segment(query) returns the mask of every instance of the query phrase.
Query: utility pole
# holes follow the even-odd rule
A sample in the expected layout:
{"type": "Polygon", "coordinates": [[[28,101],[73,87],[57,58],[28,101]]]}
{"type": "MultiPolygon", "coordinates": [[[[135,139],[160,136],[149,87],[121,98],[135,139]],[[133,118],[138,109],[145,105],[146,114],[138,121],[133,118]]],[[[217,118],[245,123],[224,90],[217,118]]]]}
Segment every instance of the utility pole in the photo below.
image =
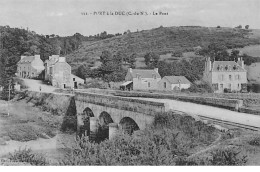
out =
{"type": "Polygon", "coordinates": [[[10,115],[9,112],[10,114],[9,110],[9,106],[10,96],[10,92],[11,80],[9,80],[9,85],[8,86],[9,90],[8,101],[8,116],[10,115]]]}

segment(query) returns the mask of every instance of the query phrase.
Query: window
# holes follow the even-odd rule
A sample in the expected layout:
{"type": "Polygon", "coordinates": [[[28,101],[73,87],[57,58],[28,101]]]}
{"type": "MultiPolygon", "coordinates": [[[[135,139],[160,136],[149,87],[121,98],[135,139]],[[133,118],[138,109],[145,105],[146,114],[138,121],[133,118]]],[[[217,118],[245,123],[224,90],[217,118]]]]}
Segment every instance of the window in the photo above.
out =
{"type": "Polygon", "coordinates": [[[225,68],[225,70],[228,70],[228,65],[226,65],[225,68]]]}
{"type": "Polygon", "coordinates": [[[232,75],[229,75],[229,79],[231,82],[232,79],[232,75]]]}
{"type": "Polygon", "coordinates": [[[164,82],[164,88],[166,88],[166,82],[164,82]]]}
{"type": "Polygon", "coordinates": [[[75,81],[75,78],[73,78],[73,81],[75,81]]]}
{"type": "Polygon", "coordinates": [[[212,85],[214,89],[214,90],[218,90],[218,84],[212,84],[212,85]]]}
{"type": "Polygon", "coordinates": [[[220,84],[220,90],[223,90],[223,84],[220,84]]]}
{"type": "Polygon", "coordinates": [[[148,87],[150,87],[150,82],[148,82],[148,87]]]}
{"type": "Polygon", "coordinates": [[[238,80],[240,80],[240,75],[238,73],[237,77],[238,75],[238,80]]]}
{"type": "Polygon", "coordinates": [[[224,81],[224,74],[222,74],[221,77],[221,81],[224,81]]]}

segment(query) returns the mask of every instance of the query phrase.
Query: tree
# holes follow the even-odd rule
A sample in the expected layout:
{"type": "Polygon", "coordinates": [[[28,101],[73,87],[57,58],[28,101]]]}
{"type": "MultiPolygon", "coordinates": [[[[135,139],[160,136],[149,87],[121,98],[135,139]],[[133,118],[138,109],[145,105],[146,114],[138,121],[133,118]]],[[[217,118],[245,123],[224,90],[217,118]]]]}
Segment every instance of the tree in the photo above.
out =
{"type": "Polygon", "coordinates": [[[214,43],[212,43],[208,45],[208,47],[201,49],[198,53],[198,54],[203,56],[207,56],[211,57],[211,60],[222,61],[228,61],[229,59],[229,53],[227,51],[227,47],[223,45],[214,43]]]}
{"type": "Polygon", "coordinates": [[[88,64],[83,64],[81,65],[77,68],[76,75],[81,78],[84,79],[88,77],[89,77],[90,73],[91,73],[91,69],[86,65],[88,64]]]}
{"type": "Polygon", "coordinates": [[[130,55],[128,59],[128,63],[129,63],[131,68],[135,68],[135,66],[137,55],[138,54],[134,53],[130,55]]]}
{"type": "Polygon", "coordinates": [[[240,25],[235,28],[241,29],[242,27],[242,25],[240,25]]]}
{"type": "Polygon", "coordinates": [[[230,56],[230,60],[233,61],[237,61],[239,56],[240,51],[238,50],[233,49],[230,56]]]}
{"type": "Polygon", "coordinates": [[[249,25],[247,25],[246,24],[245,29],[249,29],[249,25]]]}
{"type": "Polygon", "coordinates": [[[106,82],[112,82],[110,81],[116,82],[124,80],[125,74],[125,72],[122,67],[122,52],[115,53],[117,54],[113,56],[109,51],[103,51],[100,57],[101,65],[99,69],[102,74],[102,79],[106,82]]]}
{"type": "Polygon", "coordinates": [[[147,53],[146,53],[144,57],[145,59],[145,64],[149,67],[156,67],[158,64],[160,56],[157,54],[153,52],[149,52],[147,53]]]}

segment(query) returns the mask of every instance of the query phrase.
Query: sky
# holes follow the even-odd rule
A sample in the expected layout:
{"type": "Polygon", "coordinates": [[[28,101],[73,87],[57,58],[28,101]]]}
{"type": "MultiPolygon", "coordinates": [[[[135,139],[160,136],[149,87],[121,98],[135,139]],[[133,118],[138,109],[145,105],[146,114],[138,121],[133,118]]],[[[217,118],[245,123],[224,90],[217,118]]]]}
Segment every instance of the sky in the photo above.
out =
{"type": "Polygon", "coordinates": [[[0,0],[0,26],[8,25],[11,27],[28,28],[36,33],[45,35],[52,34],[63,36],[73,35],[75,33],[80,33],[86,36],[96,34],[105,31],[109,33],[122,33],[128,30],[132,31],[152,29],[161,26],[167,27],[174,26],[201,26],[214,27],[218,26],[226,27],[230,27],[250,25],[250,28],[260,29],[260,0],[0,0]],[[123,15],[93,15],[93,13],[98,11],[113,12],[147,12],[147,16],[133,15],[129,16],[123,15]],[[159,12],[168,13],[168,15],[153,15],[153,13],[161,13],[159,12]],[[82,13],[88,13],[88,15],[82,15],[82,13]]]}

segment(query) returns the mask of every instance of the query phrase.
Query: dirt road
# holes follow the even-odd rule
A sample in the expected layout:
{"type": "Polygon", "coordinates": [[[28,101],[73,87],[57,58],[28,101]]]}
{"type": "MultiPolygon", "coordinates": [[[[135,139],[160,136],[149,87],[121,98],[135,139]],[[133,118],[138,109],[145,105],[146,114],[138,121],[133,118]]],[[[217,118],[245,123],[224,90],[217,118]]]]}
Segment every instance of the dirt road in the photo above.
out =
{"type": "Polygon", "coordinates": [[[23,79],[25,83],[25,85],[27,85],[29,91],[45,92],[49,93],[53,93],[56,88],[57,90],[57,88],[50,85],[47,85],[43,83],[42,82],[41,80],[25,79],[23,79]],[[40,89],[41,87],[41,91],[40,89]]]}
{"type": "Polygon", "coordinates": [[[63,134],[59,133],[58,128],[52,126],[56,123],[60,121],[62,117],[54,116],[47,112],[42,112],[39,108],[33,107],[26,103],[26,101],[13,102],[11,101],[9,106],[10,112],[10,116],[7,116],[7,102],[0,99],[0,158],[5,155],[20,149],[29,148],[35,151],[43,151],[41,152],[49,151],[49,154],[51,154],[58,149],[65,148],[69,144],[73,144],[69,142],[74,140],[74,135],[63,134]],[[52,131],[51,135],[57,133],[55,137],[50,138],[48,131],[52,131]],[[22,137],[29,138],[28,141],[24,141],[22,137]]]}
{"type": "Polygon", "coordinates": [[[257,127],[260,127],[260,116],[249,114],[237,112],[225,109],[210,106],[192,103],[166,99],[143,98],[142,98],[138,98],[144,100],[151,100],[149,101],[168,103],[171,110],[175,110],[184,112],[193,115],[201,115],[227,121],[234,122],[241,124],[249,125],[257,127]]]}

